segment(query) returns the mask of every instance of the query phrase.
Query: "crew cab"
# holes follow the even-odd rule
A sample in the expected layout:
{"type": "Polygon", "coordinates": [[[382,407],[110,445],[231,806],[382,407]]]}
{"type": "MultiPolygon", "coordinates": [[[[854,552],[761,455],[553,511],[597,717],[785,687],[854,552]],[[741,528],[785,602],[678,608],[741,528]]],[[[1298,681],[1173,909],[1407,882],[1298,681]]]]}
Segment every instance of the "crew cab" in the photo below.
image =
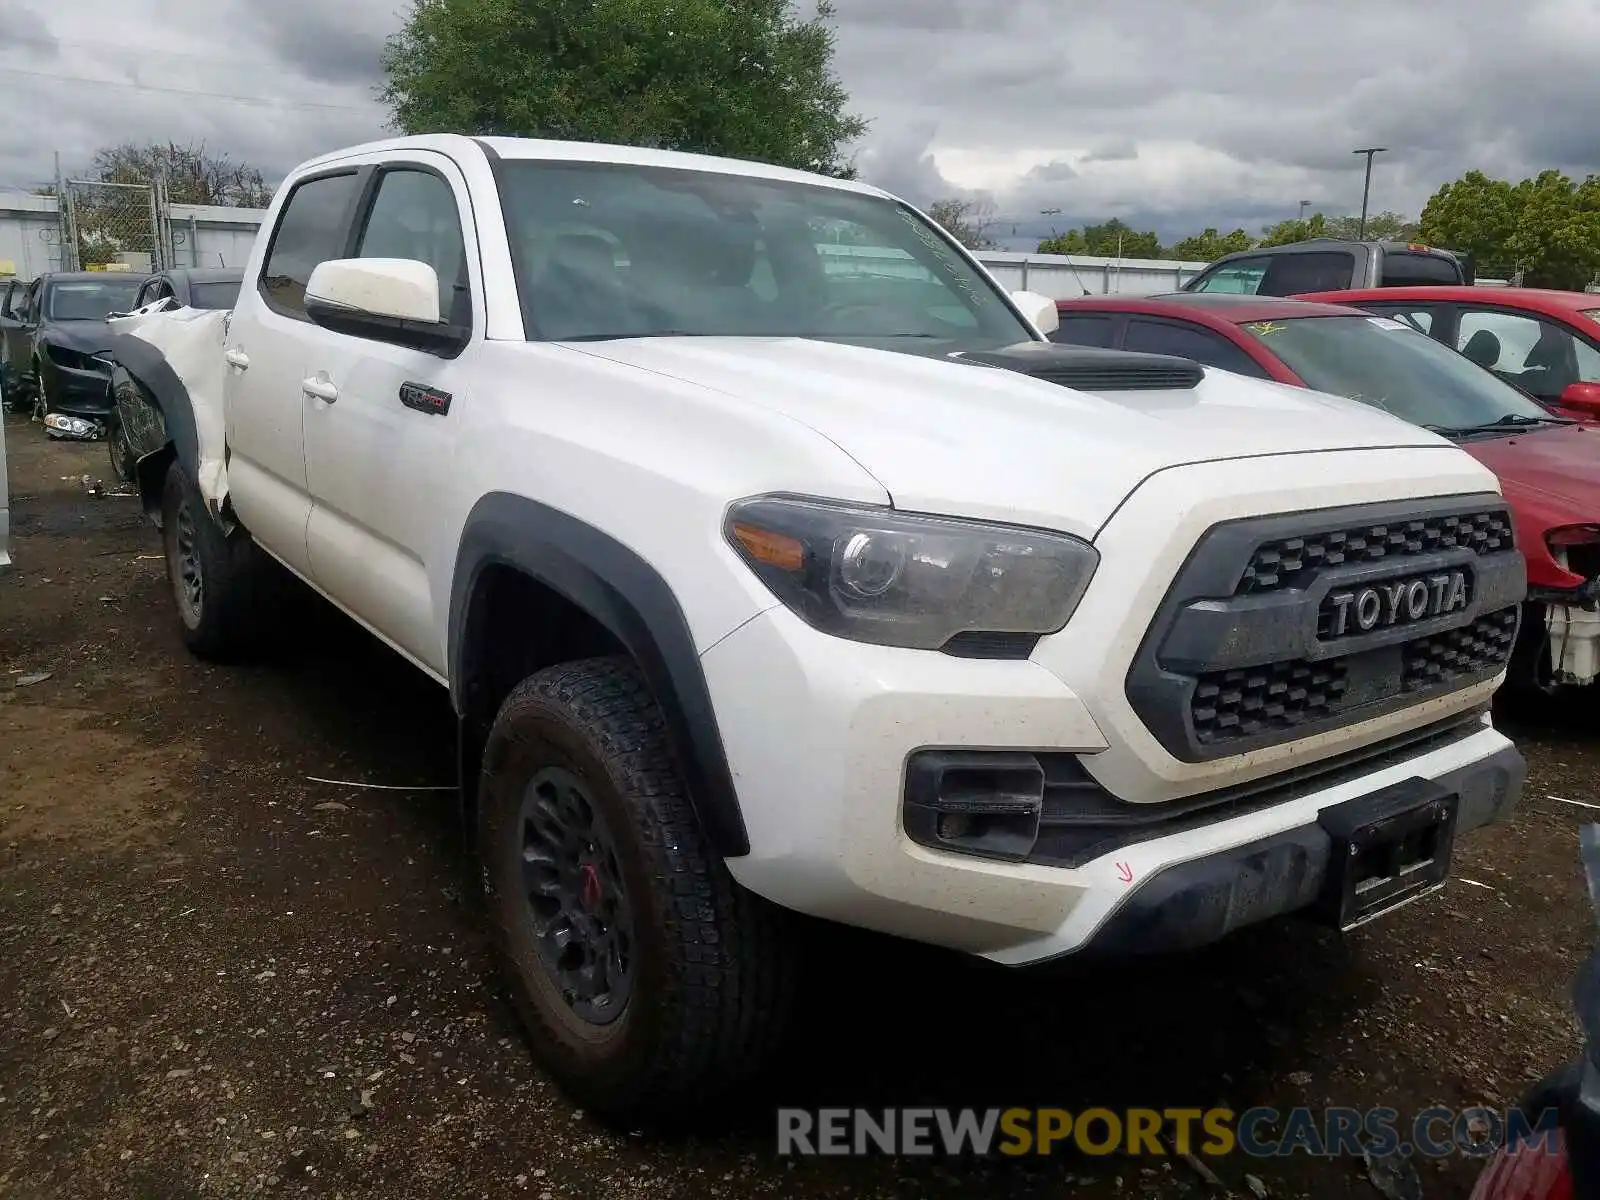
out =
{"type": "Polygon", "coordinates": [[[232,312],[148,312],[114,320],[117,393],[139,407],[136,480],[162,535],[181,637],[202,657],[246,655],[275,617],[275,561],[449,689],[458,719],[461,799],[479,850],[493,935],[532,1044],[559,1082],[591,1110],[621,1122],[684,1115],[757,1072],[777,1042],[809,938],[795,936],[797,913],[1021,966],[1088,951],[1150,954],[1202,945],[1249,923],[1296,912],[1348,929],[1444,886],[1455,837],[1511,814],[1525,768],[1488,711],[1514,641],[1526,576],[1495,475],[1440,436],[1346,400],[1206,369],[1184,359],[1053,346],[1051,301],[1002,291],[970,254],[916,209],[871,186],[755,164],[637,148],[443,135],[367,143],[292,170],[271,204],[232,312]]]}
{"type": "Polygon", "coordinates": [[[1184,292],[1242,294],[1284,297],[1310,292],[1351,288],[1381,288],[1427,284],[1472,285],[1474,278],[1470,260],[1449,251],[1421,244],[1384,241],[1353,242],[1334,238],[1314,238],[1299,242],[1236,252],[1221,257],[1181,287],[1184,292]]]}

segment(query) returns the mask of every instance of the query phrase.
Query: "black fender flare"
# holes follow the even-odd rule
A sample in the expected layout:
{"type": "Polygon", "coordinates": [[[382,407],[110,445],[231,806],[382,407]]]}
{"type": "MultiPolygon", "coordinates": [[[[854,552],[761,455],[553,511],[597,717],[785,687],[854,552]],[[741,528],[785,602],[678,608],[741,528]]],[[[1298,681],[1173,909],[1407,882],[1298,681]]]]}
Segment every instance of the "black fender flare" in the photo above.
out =
{"type": "Polygon", "coordinates": [[[695,812],[712,845],[726,858],[746,855],[751,848],[700,659],[686,620],[670,586],[650,564],[619,541],[571,515],[529,499],[505,493],[489,493],[474,505],[461,536],[452,584],[448,636],[451,700],[464,721],[471,701],[464,693],[471,656],[479,651],[468,625],[477,586],[486,568],[498,565],[516,569],[583,610],[614,636],[636,661],[661,707],[695,812]]]}
{"type": "Polygon", "coordinates": [[[131,334],[113,335],[110,348],[115,361],[111,386],[115,396],[119,372],[124,373],[142,385],[155,399],[172,449],[170,457],[159,447],[137,447],[138,461],[136,476],[142,503],[147,513],[159,512],[160,494],[168,462],[174,457],[192,480],[198,480],[198,436],[192,401],[186,387],[157,347],[131,334]]]}

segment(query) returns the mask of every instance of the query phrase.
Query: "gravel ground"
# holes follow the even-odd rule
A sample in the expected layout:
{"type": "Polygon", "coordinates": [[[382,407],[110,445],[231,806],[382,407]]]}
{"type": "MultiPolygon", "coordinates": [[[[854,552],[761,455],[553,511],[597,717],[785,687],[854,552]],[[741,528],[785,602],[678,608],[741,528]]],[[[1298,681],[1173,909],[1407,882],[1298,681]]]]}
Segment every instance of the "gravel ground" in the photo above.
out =
{"type": "MultiPolygon", "coordinates": [[[[87,494],[81,475],[106,476],[104,447],[54,444],[8,417],[15,569],[0,578],[0,1197],[34,1198],[307,1195],[338,1197],[719,1197],[1198,1196],[1216,1193],[1182,1160],[1067,1157],[1021,1164],[920,1160],[780,1160],[774,1151],[775,1104],[1152,1106],[1332,1104],[1417,1111],[1430,1105],[1505,1104],[1577,1046],[1566,989],[1591,933],[1575,853],[1583,810],[1552,799],[1591,800],[1600,747],[1593,704],[1505,719],[1530,757],[1529,794],[1514,824],[1467,838],[1448,889],[1344,940],[1293,922],[1250,931],[1199,955],[1145,964],[1015,974],[864,936],[839,936],[827,972],[809,979],[794,1049],[758,1097],[709,1136],[663,1139],[607,1130],[573,1108],[531,1061],[486,951],[473,876],[448,791],[380,792],[312,782],[308,777],[438,787],[452,782],[452,722],[444,693],[342,618],[308,604],[297,649],[265,666],[218,669],[187,658],[176,637],[156,539],[128,497],[87,494]]],[[[1377,1196],[1358,1162],[1300,1158],[1212,1164],[1237,1196],[1251,1173],[1272,1196],[1377,1196]]],[[[1476,1164],[1461,1158],[1421,1167],[1426,1197],[1466,1197],[1476,1164]]]]}

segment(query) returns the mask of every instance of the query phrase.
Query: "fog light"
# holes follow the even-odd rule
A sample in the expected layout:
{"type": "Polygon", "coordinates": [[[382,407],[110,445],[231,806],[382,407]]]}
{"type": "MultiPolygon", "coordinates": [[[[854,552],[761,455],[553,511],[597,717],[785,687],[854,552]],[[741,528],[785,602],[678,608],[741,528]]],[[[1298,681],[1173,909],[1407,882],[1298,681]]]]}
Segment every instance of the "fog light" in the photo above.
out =
{"type": "Polygon", "coordinates": [[[98,436],[99,428],[97,423],[81,418],[59,413],[50,413],[45,416],[43,423],[47,429],[61,435],[77,438],[93,438],[98,436]]]}

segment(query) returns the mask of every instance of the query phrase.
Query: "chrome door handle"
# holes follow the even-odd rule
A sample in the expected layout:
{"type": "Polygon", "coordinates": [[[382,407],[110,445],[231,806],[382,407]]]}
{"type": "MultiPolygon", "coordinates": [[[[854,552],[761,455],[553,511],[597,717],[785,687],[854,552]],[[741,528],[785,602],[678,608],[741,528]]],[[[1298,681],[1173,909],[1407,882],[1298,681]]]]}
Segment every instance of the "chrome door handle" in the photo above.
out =
{"type": "Polygon", "coordinates": [[[302,387],[305,394],[328,403],[333,403],[338,399],[339,393],[337,386],[330,380],[324,377],[307,377],[302,382],[302,387]]]}
{"type": "Polygon", "coordinates": [[[229,347],[225,351],[224,356],[227,363],[240,370],[247,370],[251,362],[248,356],[241,350],[229,347]]]}

